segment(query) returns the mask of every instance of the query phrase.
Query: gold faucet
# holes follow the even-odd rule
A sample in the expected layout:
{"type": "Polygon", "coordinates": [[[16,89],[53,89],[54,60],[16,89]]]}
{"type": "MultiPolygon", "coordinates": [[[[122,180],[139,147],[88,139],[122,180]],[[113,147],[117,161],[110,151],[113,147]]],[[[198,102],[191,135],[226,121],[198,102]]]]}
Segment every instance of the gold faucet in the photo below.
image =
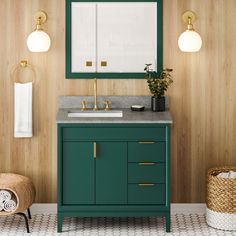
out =
{"type": "Polygon", "coordinates": [[[94,82],[94,105],[93,110],[96,111],[98,110],[97,101],[97,80],[95,77],[94,82]]]}
{"type": "MultiPolygon", "coordinates": [[[[94,82],[94,87],[93,85],[94,93],[94,100],[93,111],[97,111],[99,110],[98,106],[97,95],[97,80],[95,77],[94,82]]],[[[109,111],[111,108],[110,109],[111,102],[108,100],[107,100],[103,102],[105,105],[104,109],[105,111],[109,111]]],[[[81,111],[86,111],[88,108],[86,106],[87,101],[86,103],[86,101],[82,101],[81,104],[81,111]]]]}

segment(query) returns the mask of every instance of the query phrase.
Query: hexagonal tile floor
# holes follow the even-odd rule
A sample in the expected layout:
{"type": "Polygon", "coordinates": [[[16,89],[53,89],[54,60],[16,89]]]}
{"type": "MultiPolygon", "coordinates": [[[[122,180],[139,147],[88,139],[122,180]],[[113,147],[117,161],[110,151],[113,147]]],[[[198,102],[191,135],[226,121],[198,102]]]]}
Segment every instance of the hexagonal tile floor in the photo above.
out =
{"type": "MultiPolygon", "coordinates": [[[[206,223],[204,214],[178,214],[172,215],[172,232],[167,234],[165,232],[165,220],[162,218],[156,218],[152,217],[148,218],[65,218],[63,225],[63,233],[58,235],[56,228],[56,214],[35,214],[29,222],[30,225],[31,235],[44,236],[57,235],[80,236],[155,236],[166,235],[170,236],[174,235],[183,236],[223,236],[236,236],[236,232],[217,230],[208,226],[206,223]]],[[[20,216],[14,215],[16,216],[0,217],[0,236],[15,236],[27,235],[24,221],[20,216]]]]}

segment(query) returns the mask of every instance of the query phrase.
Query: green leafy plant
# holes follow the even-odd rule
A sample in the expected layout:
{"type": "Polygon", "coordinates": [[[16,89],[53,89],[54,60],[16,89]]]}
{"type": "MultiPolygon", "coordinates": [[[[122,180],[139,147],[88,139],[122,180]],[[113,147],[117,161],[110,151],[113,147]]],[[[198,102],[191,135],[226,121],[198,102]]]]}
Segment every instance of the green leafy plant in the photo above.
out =
{"type": "Polygon", "coordinates": [[[163,97],[168,88],[173,81],[171,73],[174,70],[166,68],[162,70],[162,71],[159,76],[157,73],[150,68],[151,64],[146,64],[146,67],[143,69],[146,71],[145,75],[145,79],[147,79],[147,81],[149,88],[150,91],[154,97],[159,98],[163,97]]]}

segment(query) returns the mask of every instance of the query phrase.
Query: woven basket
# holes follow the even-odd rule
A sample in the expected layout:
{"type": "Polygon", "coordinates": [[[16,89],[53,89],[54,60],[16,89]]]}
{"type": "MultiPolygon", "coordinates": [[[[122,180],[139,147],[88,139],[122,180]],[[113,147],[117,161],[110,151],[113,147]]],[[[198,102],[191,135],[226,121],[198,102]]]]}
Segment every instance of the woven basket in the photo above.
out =
{"type": "Polygon", "coordinates": [[[4,216],[14,214],[18,212],[22,212],[29,208],[33,202],[35,198],[35,188],[31,180],[28,178],[24,176],[15,174],[7,173],[0,173],[0,189],[7,190],[11,192],[16,200],[17,205],[15,210],[11,212],[6,212],[2,211],[0,212],[0,216],[4,216]]]}
{"type": "Polygon", "coordinates": [[[207,179],[207,223],[211,226],[215,228],[226,230],[236,230],[236,179],[231,179],[227,178],[217,177],[218,174],[222,172],[236,171],[236,167],[221,167],[209,169],[207,179]]]}

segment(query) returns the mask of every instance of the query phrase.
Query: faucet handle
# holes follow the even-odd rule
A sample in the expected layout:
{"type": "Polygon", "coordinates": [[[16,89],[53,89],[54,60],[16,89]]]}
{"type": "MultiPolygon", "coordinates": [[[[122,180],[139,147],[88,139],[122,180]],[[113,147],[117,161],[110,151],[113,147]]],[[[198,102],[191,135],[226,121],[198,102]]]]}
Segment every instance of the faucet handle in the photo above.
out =
{"type": "Polygon", "coordinates": [[[81,103],[82,107],[81,106],[81,111],[85,111],[87,109],[86,106],[86,101],[82,101],[81,103]]]}
{"type": "Polygon", "coordinates": [[[107,111],[109,111],[111,108],[110,109],[111,101],[107,100],[105,101],[104,102],[105,106],[104,110],[107,111]]]}

